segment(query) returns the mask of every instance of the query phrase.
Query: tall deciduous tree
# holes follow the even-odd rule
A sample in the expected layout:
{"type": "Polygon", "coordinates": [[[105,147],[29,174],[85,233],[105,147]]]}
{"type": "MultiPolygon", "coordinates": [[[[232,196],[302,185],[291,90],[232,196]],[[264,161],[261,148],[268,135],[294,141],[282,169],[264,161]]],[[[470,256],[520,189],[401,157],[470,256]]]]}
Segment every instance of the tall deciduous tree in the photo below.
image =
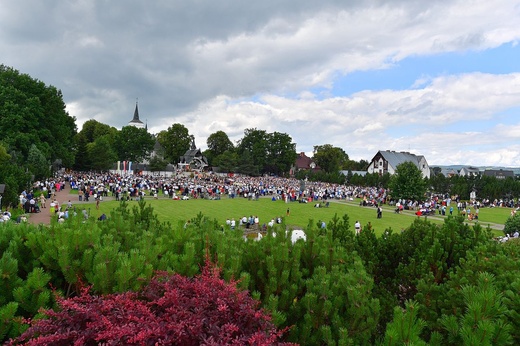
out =
{"type": "Polygon", "coordinates": [[[223,131],[217,131],[209,136],[207,140],[207,145],[209,150],[214,157],[216,157],[224,153],[224,152],[233,150],[234,146],[227,134],[223,131]]]}
{"type": "Polygon", "coordinates": [[[70,116],[66,111],[61,91],[52,86],[48,86],[43,83],[4,65],[0,65],[0,137],[9,149],[18,151],[21,155],[14,157],[19,165],[25,165],[31,145],[35,144],[48,161],[53,162],[60,158],[65,166],[71,167],[74,161],[73,144],[73,139],[76,132],[75,118],[70,116]]]}
{"type": "Polygon", "coordinates": [[[265,171],[279,175],[285,174],[289,172],[291,167],[295,162],[297,157],[296,150],[296,144],[292,142],[292,138],[288,134],[276,132],[267,135],[267,157],[268,159],[264,168],[265,171]]]}
{"type": "Polygon", "coordinates": [[[218,166],[215,161],[218,161],[219,156],[226,152],[230,152],[235,150],[235,148],[228,136],[224,131],[218,131],[213,133],[208,137],[207,142],[208,149],[204,151],[204,155],[208,160],[210,166],[218,166]]]}
{"type": "Polygon", "coordinates": [[[2,206],[16,206],[18,203],[18,198],[20,191],[27,187],[27,184],[29,180],[29,175],[23,167],[23,166],[18,165],[9,153],[5,145],[0,142],[0,183],[5,185],[5,189],[2,198],[2,206]]]}
{"type": "Polygon", "coordinates": [[[117,129],[106,124],[98,122],[97,120],[91,119],[84,123],[81,130],[78,134],[84,136],[87,142],[90,143],[94,142],[98,138],[105,135],[110,135],[111,137],[115,137],[117,133],[117,129]]]}
{"type": "Polygon", "coordinates": [[[177,123],[170,126],[166,131],[162,131],[158,134],[157,139],[161,145],[164,149],[164,155],[166,160],[171,163],[177,163],[182,155],[189,149],[194,139],[194,136],[189,134],[188,128],[181,124],[177,123]]]}
{"type": "Polygon", "coordinates": [[[214,159],[214,165],[219,167],[220,171],[223,172],[235,172],[237,168],[239,160],[239,157],[237,153],[233,151],[226,151],[214,159]]]}
{"type": "Polygon", "coordinates": [[[339,171],[348,160],[348,156],[344,150],[338,147],[335,147],[330,144],[323,145],[314,146],[314,151],[313,158],[317,165],[322,168],[325,172],[330,173],[339,171]]]}
{"type": "Polygon", "coordinates": [[[110,169],[117,159],[117,155],[110,144],[110,140],[107,135],[97,138],[94,142],[87,144],[87,149],[89,156],[91,160],[91,166],[93,170],[105,171],[110,169]]]}
{"type": "Polygon", "coordinates": [[[289,172],[291,165],[293,165],[296,159],[296,154],[295,145],[288,134],[276,132],[272,133],[268,133],[264,130],[260,130],[253,128],[244,130],[244,136],[240,141],[237,147],[238,151],[240,157],[246,157],[252,162],[248,163],[249,168],[256,167],[259,173],[263,173],[284,174],[289,172]]]}
{"type": "MultiPolygon", "coordinates": [[[[255,128],[252,128],[244,130],[244,136],[239,142],[238,146],[238,150],[239,156],[243,157],[247,153],[247,157],[250,161],[247,165],[256,167],[256,170],[262,172],[264,167],[266,166],[267,158],[267,134],[265,130],[259,130],[255,128]]],[[[246,164],[244,161],[242,164],[246,164]]]]}
{"type": "Polygon", "coordinates": [[[122,161],[124,160],[136,162],[142,162],[150,153],[153,149],[155,142],[154,137],[148,133],[146,129],[133,126],[125,126],[119,131],[115,141],[115,148],[117,149],[118,159],[122,161]]]}
{"type": "Polygon", "coordinates": [[[395,174],[391,178],[389,185],[391,191],[391,195],[393,198],[397,198],[417,200],[423,200],[427,189],[425,181],[420,170],[413,162],[408,161],[397,165],[395,174]]]}
{"type": "MultiPolygon", "coordinates": [[[[94,142],[101,137],[106,137],[103,141],[107,146],[106,150],[110,155],[114,153],[115,142],[118,135],[118,131],[117,129],[106,124],[101,123],[93,119],[91,119],[84,123],[80,132],[75,137],[75,153],[76,155],[74,168],[81,171],[92,170],[97,170],[101,169],[94,162],[95,160],[98,164],[100,158],[92,157],[90,153],[94,142]]],[[[117,155],[113,161],[117,160],[117,155]]]]}

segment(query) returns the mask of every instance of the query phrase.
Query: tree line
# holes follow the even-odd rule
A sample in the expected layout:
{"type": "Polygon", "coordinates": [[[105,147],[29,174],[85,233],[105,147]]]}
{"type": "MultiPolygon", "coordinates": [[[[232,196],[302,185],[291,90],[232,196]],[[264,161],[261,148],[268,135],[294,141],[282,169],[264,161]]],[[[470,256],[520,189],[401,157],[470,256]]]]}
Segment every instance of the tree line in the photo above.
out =
{"type": "MultiPolygon", "coordinates": [[[[16,205],[19,193],[30,186],[32,182],[49,177],[53,171],[63,167],[81,171],[106,171],[112,168],[117,161],[148,162],[148,171],[163,171],[168,164],[176,165],[181,157],[192,145],[194,137],[183,124],[176,123],[156,134],[151,134],[145,129],[125,125],[121,130],[94,120],[86,121],[79,132],[76,126],[76,118],[67,113],[61,91],[12,68],[0,64],[0,184],[6,185],[2,204],[16,205]]],[[[296,145],[289,134],[250,128],[244,130],[244,136],[234,144],[224,131],[217,131],[209,135],[206,142],[208,148],[202,153],[207,157],[210,167],[217,167],[223,172],[234,172],[252,176],[265,175],[288,176],[297,158],[296,145]]],[[[367,170],[369,162],[365,160],[353,161],[343,149],[330,144],[314,145],[312,159],[319,168],[294,172],[297,179],[363,186],[391,187],[390,175],[368,174],[363,176],[354,173],[367,170]]],[[[475,191],[479,198],[498,199],[511,199],[520,194],[520,181],[511,178],[500,180],[493,177],[447,177],[435,171],[430,179],[420,183],[420,189],[426,192],[459,196],[463,199],[469,199],[470,192],[475,191]]]]}
{"type": "MultiPolygon", "coordinates": [[[[49,177],[54,170],[69,168],[80,171],[105,171],[111,169],[117,161],[141,162],[147,159],[149,171],[162,171],[169,164],[177,164],[180,158],[192,145],[194,137],[183,124],[176,123],[156,134],[131,126],[124,126],[121,130],[94,120],[87,120],[78,132],[75,117],[68,114],[61,91],[10,67],[0,64],[0,184],[7,184],[3,201],[16,206],[18,192],[30,187],[32,182],[49,177]]],[[[244,137],[233,143],[224,131],[216,131],[207,138],[207,149],[203,154],[208,158],[210,166],[218,166],[223,172],[236,172],[254,176],[264,174],[287,176],[296,159],[296,145],[289,134],[251,128],[244,130],[244,137]]],[[[314,147],[314,159],[328,174],[342,168],[354,167],[356,162],[348,160],[348,155],[341,149],[328,144],[314,147]]]]}

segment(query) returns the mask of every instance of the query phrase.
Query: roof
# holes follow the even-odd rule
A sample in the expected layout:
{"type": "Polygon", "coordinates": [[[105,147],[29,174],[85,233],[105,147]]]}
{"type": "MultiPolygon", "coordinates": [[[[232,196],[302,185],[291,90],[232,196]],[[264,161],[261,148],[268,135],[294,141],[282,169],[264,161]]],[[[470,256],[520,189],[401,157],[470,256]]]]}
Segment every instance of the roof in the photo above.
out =
{"type": "Polygon", "coordinates": [[[143,123],[139,118],[138,104],[136,101],[136,105],[135,107],[133,119],[128,123],[130,124],[135,123],[139,124],[143,124],[143,123]]]}
{"type": "Polygon", "coordinates": [[[194,161],[199,161],[203,164],[208,165],[208,161],[207,159],[202,153],[200,149],[196,149],[194,145],[194,141],[193,140],[192,147],[192,148],[187,150],[184,155],[180,157],[180,163],[190,164],[194,161]]]}
{"type": "Polygon", "coordinates": [[[479,173],[480,171],[481,170],[477,167],[470,166],[466,166],[461,168],[461,172],[463,170],[467,172],[475,172],[479,173]]]}
{"type": "Polygon", "coordinates": [[[514,177],[514,173],[512,170],[494,169],[488,169],[483,172],[483,175],[487,176],[504,177],[514,177]]]}
{"type": "Polygon", "coordinates": [[[459,174],[458,173],[455,169],[451,168],[441,168],[441,172],[440,173],[447,177],[455,175],[459,174]]]}
{"type": "Polygon", "coordinates": [[[310,169],[311,167],[311,163],[313,163],[313,160],[307,156],[304,152],[301,152],[296,159],[295,165],[296,167],[296,169],[310,169]]]}
{"type": "Polygon", "coordinates": [[[378,151],[383,157],[391,166],[395,168],[402,163],[410,161],[419,166],[421,159],[424,159],[424,156],[420,156],[407,152],[385,151],[378,151]]]}

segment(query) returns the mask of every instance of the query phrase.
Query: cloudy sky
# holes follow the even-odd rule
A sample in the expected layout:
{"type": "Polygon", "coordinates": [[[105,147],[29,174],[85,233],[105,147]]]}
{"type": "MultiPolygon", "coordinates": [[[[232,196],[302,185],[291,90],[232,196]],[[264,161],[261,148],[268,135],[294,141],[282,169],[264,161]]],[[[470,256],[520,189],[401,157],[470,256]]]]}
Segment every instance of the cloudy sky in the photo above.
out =
{"type": "Polygon", "coordinates": [[[0,62],[62,90],[69,114],[76,117],[79,130],[85,121],[91,119],[119,128],[131,121],[137,98],[141,119],[154,134],[180,122],[195,136],[197,146],[205,150],[208,135],[222,129],[234,142],[243,137],[244,129],[251,128],[290,134],[299,152],[311,154],[315,145],[329,144],[343,148],[353,160],[370,160],[378,150],[407,151],[425,156],[430,166],[450,164],[520,166],[520,0],[370,0],[358,1],[272,0],[254,1],[232,0],[163,1],[31,0],[4,0],[0,12],[0,62]]]}

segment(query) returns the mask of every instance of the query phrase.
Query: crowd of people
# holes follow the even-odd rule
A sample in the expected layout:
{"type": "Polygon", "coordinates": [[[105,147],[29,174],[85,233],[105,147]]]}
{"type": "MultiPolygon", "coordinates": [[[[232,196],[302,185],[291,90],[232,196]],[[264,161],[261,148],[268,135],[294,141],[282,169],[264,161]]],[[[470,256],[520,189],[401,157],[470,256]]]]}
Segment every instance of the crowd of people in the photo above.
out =
{"type": "MultiPolygon", "coordinates": [[[[399,199],[395,200],[390,198],[387,190],[383,188],[353,186],[320,182],[301,181],[297,179],[266,176],[262,177],[229,176],[209,173],[195,174],[178,174],[168,178],[160,176],[146,175],[125,175],[110,173],[78,172],[67,172],[48,179],[35,182],[31,190],[21,192],[20,197],[20,206],[27,213],[37,213],[49,207],[50,212],[66,219],[71,212],[77,213],[70,202],[62,207],[56,199],[56,192],[62,190],[67,184],[72,190],[77,190],[78,202],[89,202],[93,198],[96,202],[96,209],[105,196],[116,199],[137,200],[149,196],[153,198],[196,199],[246,198],[253,200],[267,196],[274,200],[281,200],[287,203],[297,201],[314,202],[315,207],[328,206],[329,200],[353,200],[359,197],[361,206],[372,206],[376,208],[376,218],[382,218],[382,205],[395,206],[395,212],[400,213],[404,210],[414,211],[418,215],[429,215],[437,213],[441,215],[453,214],[455,209],[470,220],[477,220],[480,207],[506,206],[505,202],[498,200],[494,201],[482,200],[462,201],[456,196],[433,196],[423,201],[399,199]]],[[[257,224],[251,217],[237,217],[235,228],[242,223],[245,227],[257,224]]],[[[278,216],[261,226],[269,226],[271,222],[276,222],[278,216]]],[[[234,220],[229,219],[230,228],[234,220]]]]}

